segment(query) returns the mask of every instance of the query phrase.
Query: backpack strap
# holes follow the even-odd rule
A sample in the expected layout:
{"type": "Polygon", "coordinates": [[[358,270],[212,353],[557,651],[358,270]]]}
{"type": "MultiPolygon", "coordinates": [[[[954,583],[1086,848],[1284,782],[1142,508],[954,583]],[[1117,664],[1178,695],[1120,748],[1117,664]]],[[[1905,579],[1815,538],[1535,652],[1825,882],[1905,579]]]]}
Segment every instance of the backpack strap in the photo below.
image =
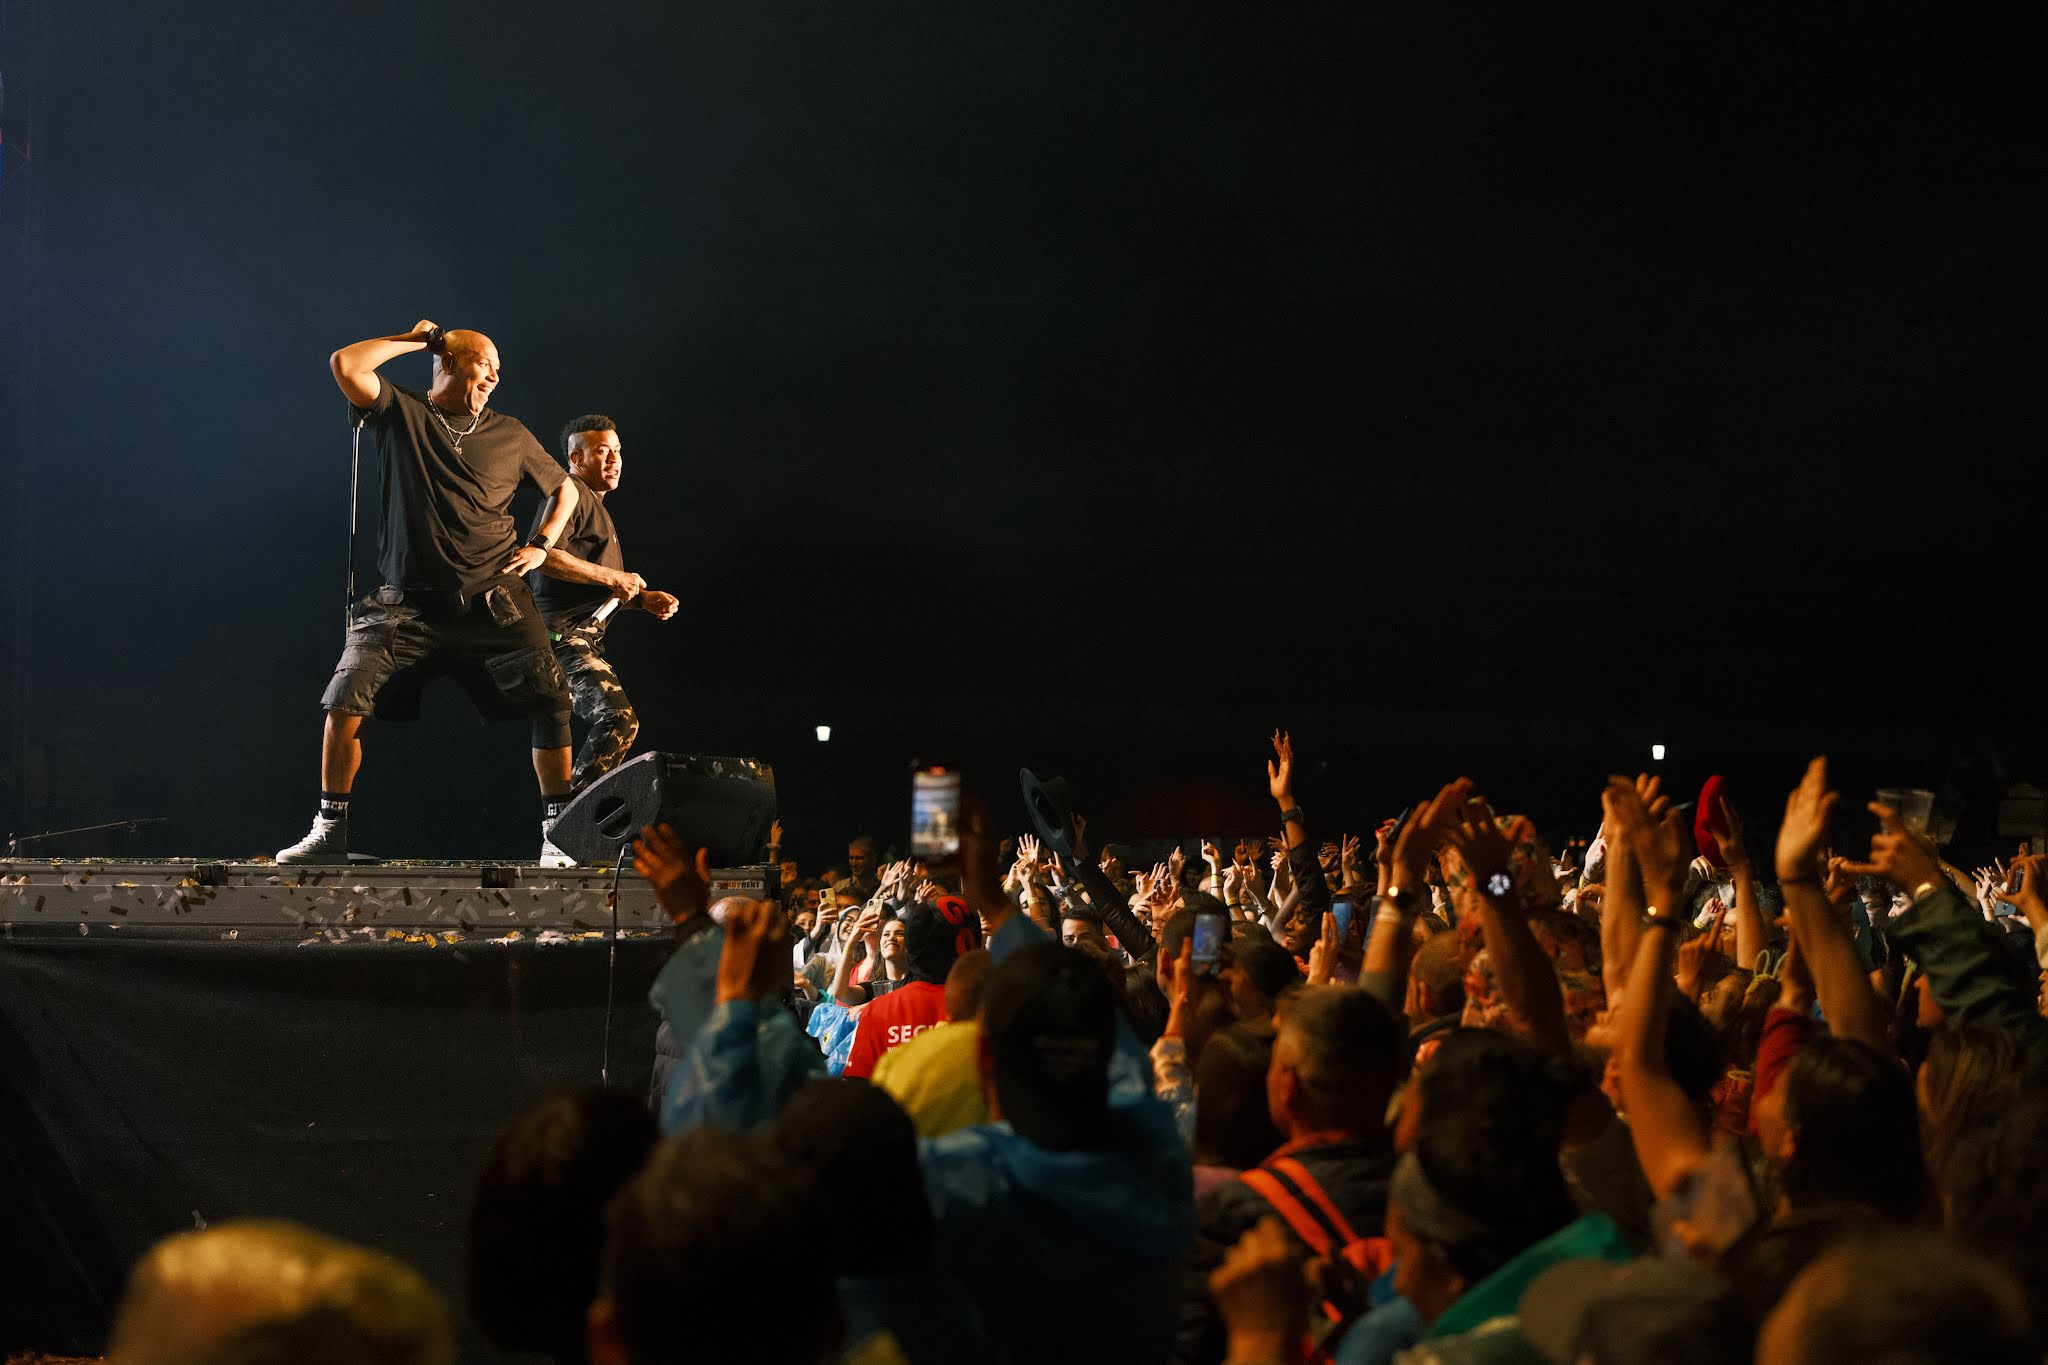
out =
{"type": "Polygon", "coordinates": [[[1340,1247],[1359,1240],[1358,1234],[1353,1230],[1348,1221],[1306,1167],[1296,1158],[1290,1156],[1271,1159],[1265,1167],[1292,1185],[1299,1196],[1314,1206],[1335,1236],[1335,1242],[1340,1247]]]}
{"type": "Polygon", "coordinates": [[[1332,1231],[1315,1212],[1299,1198],[1289,1184],[1268,1168],[1261,1167],[1242,1172],[1239,1179],[1263,1198],[1317,1257],[1328,1257],[1333,1246],[1332,1231]]]}

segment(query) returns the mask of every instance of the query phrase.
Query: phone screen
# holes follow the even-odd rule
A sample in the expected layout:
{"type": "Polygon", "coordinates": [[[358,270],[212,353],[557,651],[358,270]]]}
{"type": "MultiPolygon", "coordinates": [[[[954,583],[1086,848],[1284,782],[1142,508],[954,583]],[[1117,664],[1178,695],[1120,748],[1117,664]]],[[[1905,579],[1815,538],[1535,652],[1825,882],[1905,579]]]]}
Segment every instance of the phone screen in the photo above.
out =
{"type": "Polygon", "coordinates": [[[958,821],[961,787],[960,773],[935,766],[915,771],[913,778],[911,851],[914,857],[926,859],[946,859],[955,856],[959,849],[959,828],[958,821]]]}
{"type": "Polygon", "coordinates": [[[1191,964],[1199,974],[1214,976],[1220,965],[1223,947],[1228,935],[1228,927],[1225,915],[1211,911],[1197,913],[1194,926],[1191,964]]]}

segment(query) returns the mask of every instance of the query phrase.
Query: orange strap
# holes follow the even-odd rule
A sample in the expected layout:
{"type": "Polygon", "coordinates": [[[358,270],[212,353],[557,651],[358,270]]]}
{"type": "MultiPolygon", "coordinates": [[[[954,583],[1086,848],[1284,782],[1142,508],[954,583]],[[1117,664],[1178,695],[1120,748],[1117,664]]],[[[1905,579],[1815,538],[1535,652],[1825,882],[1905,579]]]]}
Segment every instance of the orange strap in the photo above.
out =
{"type": "Polygon", "coordinates": [[[1268,1162],[1270,1168],[1288,1179],[1302,1195],[1314,1203],[1335,1233],[1338,1241],[1348,1244],[1358,1240],[1358,1236],[1340,1211],[1302,1163],[1292,1157],[1279,1157],[1268,1162]]]}
{"type": "Polygon", "coordinates": [[[1243,1172],[1239,1178],[1264,1198],[1318,1258],[1329,1256],[1332,1244],[1328,1230],[1293,1194],[1283,1182],[1268,1170],[1256,1169],[1243,1172]]]}

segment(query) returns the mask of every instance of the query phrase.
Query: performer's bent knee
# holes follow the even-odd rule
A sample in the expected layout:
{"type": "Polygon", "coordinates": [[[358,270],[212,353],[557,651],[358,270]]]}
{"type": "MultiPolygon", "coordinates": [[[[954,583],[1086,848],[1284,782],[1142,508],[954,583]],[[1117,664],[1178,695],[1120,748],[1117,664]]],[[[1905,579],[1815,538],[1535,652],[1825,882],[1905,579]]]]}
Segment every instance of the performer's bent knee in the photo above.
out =
{"type": "Polygon", "coordinates": [[[550,750],[570,747],[571,741],[570,709],[565,708],[537,715],[533,720],[531,747],[536,750],[550,750]]]}

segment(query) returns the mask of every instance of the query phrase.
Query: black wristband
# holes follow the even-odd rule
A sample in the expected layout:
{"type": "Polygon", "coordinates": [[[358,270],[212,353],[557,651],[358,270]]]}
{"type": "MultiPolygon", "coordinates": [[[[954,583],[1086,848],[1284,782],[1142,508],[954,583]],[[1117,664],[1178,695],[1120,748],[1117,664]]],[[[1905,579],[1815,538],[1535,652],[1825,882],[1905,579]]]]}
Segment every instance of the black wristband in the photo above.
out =
{"type": "Polygon", "coordinates": [[[1283,824],[1289,823],[1305,824],[1305,813],[1297,803],[1281,813],[1283,824]]]}

